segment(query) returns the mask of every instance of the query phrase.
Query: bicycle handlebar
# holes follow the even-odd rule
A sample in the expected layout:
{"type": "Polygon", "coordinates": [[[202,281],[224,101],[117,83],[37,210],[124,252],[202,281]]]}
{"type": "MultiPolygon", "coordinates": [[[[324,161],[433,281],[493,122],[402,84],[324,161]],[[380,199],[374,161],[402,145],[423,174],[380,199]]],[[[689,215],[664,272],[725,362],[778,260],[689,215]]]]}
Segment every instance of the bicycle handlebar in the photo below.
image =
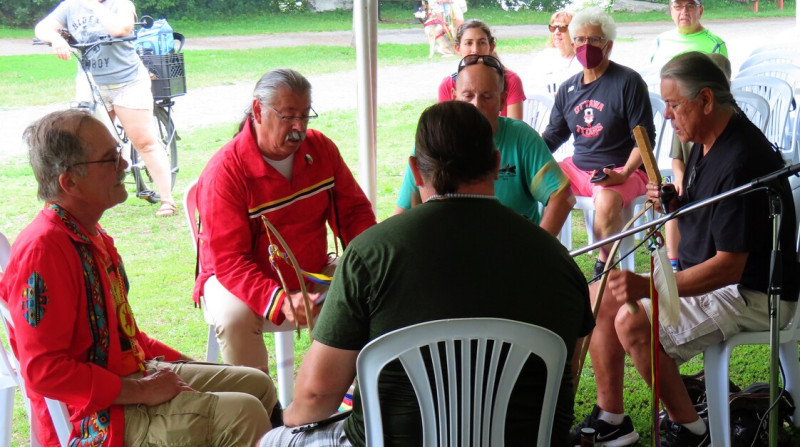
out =
{"type": "MultiPolygon", "coordinates": [[[[66,28],[58,29],[58,33],[63,37],[70,47],[80,50],[83,53],[88,49],[96,46],[114,44],[112,43],[121,42],[132,41],[136,39],[136,32],[135,34],[123,37],[114,37],[108,36],[102,37],[94,41],[85,43],[79,43],[66,28]]],[[[154,23],[154,21],[152,17],[148,15],[143,15],[140,21],[134,22],[134,26],[139,26],[148,29],[152,27],[154,23]]],[[[39,38],[33,38],[33,45],[46,45],[51,46],[53,43],[41,41],[39,38]]]]}

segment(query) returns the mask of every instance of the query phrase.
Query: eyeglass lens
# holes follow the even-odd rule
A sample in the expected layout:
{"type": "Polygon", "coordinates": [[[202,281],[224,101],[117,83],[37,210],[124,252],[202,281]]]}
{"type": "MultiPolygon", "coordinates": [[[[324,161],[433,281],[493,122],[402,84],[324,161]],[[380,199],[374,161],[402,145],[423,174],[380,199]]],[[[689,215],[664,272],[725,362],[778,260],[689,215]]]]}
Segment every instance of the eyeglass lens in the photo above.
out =
{"type": "Polygon", "coordinates": [[[549,25],[548,27],[550,32],[553,33],[557,31],[564,33],[568,31],[568,26],[566,25],[549,25]]]}

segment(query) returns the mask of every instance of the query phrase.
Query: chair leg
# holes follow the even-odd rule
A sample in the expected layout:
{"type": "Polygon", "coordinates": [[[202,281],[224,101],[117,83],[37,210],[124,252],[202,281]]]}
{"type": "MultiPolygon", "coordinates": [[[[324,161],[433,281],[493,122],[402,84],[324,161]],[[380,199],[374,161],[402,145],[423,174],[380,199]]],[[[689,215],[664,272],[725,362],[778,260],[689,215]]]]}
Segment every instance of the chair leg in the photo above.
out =
{"type": "Polygon", "coordinates": [[[208,330],[207,344],[206,355],[206,362],[213,363],[217,363],[218,361],[220,348],[216,337],[215,326],[210,324],[209,323],[208,330]]]}
{"type": "Polygon", "coordinates": [[[794,427],[800,427],[800,360],[798,360],[798,344],[796,340],[791,340],[780,345],[779,351],[780,359],[786,379],[786,383],[784,383],[784,387],[790,394],[795,404],[795,410],[792,419],[794,427]]]}
{"type": "Polygon", "coordinates": [[[708,404],[708,421],[711,438],[711,445],[720,446],[726,446],[731,445],[730,434],[729,379],[729,360],[732,349],[723,342],[708,347],[704,352],[704,369],[706,373],[706,392],[708,404]]]}
{"type": "Polygon", "coordinates": [[[15,389],[13,386],[0,390],[0,445],[6,446],[10,445],[13,414],[14,395],[15,389]]]}
{"type": "Polygon", "coordinates": [[[293,399],[294,354],[293,353],[294,343],[293,338],[294,332],[275,332],[276,366],[278,386],[278,394],[282,405],[285,409],[293,399]]]}
{"type": "Polygon", "coordinates": [[[567,216],[559,234],[559,239],[564,246],[569,250],[573,249],[572,248],[572,238],[571,217],[572,211],[567,216]]]}

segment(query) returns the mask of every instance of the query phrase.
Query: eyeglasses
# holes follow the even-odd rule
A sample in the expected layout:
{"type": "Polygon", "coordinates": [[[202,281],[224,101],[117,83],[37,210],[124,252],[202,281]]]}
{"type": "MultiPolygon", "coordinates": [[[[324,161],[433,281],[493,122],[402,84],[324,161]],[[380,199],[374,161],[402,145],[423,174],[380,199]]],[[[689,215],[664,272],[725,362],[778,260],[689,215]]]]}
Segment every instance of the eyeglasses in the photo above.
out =
{"type": "Polygon", "coordinates": [[[282,121],[287,123],[296,122],[304,124],[307,124],[309,121],[318,117],[318,115],[311,106],[309,108],[310,114],[303,116],[285,116],[281,114],[278,110],[273,107],[269,106],[269,107],[282,121]]]}
{"type": "Polygon", "coordinates": [[[458,73],[468,66],[475,65],[480,63],[494,69],[504,78],[505,70],[501,62],[493,56],[472,54],[466,56],[459,62],[458,73]]]}
{"type": "Polygon", "coordinates": [[[111,158],[103,159],[99,160],[89,161],[75,163],[69,166],[70,169],[76,166],[83,165],[95,164],[104,163],[114,163],[115,170],[118,170],[119,168],[121,157],[121,146],[118,145],[116,148],[117,149],[115,155],[111,158]]]}
{"type": "Polygon", "coordinates": [[[588,37],[582,36],[578,36],[573,38],[574,43],[579,46],[585,45],[587,42],[593,46],[599,46],[603,44],[607,40],[605,37],[595,36],[588,37]]]}
{"type": "Polygon", "coordinates": [[[568,30],[568,25],[552,25],[552,24],[548,26],[549,31],[552,33],[556,32],[556,30],[562,33],[566,33],[568,30]]]}
{"type": "Polygon", "coordinates": [[[689,3],[679,4],[673,3],[671,6],[674,10],[679,11],[681,11],[685,9],[689,11],[693,11],[699,7],[700,6],[695,3],[689,3]]]}

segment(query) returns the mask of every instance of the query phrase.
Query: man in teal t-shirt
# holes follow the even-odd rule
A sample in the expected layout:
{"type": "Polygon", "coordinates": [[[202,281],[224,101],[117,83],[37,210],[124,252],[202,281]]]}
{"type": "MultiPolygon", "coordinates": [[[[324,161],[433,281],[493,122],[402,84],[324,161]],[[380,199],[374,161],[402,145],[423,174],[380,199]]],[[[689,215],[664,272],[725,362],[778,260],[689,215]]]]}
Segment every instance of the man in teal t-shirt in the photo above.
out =
{"type": "MultiPolygon", "coordinates": [[[[506,205],[552,234],[557,235],[574,203],[574,198],[569,187],[569,183],[544,142],[536,131],[523,122],[498,115],[504,104],[506,93],[503,89],[503,69],[499,62],[490,56],[485,56],[470,64],[461,63],[453,99],[473,103],[491,123],[494,134],[494,143],[500,154],[500,171],[495,183],[495,194],[502,204],[506,205]],[[484,58],[493,60],[488,64],[481,62],[484,58]],[[540,213],[540,207],[545,206],[544,212],[540,213]]],[[[419,203],[419,191],[408,166],[397,201],[396,215],[419,203]]]]}
{"type": "Polygon", "coordinates": [[[658,70],[673,57],[686,52],[697,51],[704,53],[719,53],[727,57],[728,55],[726,44],[721,38],[702,26],[700,19],[704,11],[701,0],[670,0],[670,12],[676,28],[662,33],[657,37],[654,50],[650,60],[652,67],[658,70]]]}

